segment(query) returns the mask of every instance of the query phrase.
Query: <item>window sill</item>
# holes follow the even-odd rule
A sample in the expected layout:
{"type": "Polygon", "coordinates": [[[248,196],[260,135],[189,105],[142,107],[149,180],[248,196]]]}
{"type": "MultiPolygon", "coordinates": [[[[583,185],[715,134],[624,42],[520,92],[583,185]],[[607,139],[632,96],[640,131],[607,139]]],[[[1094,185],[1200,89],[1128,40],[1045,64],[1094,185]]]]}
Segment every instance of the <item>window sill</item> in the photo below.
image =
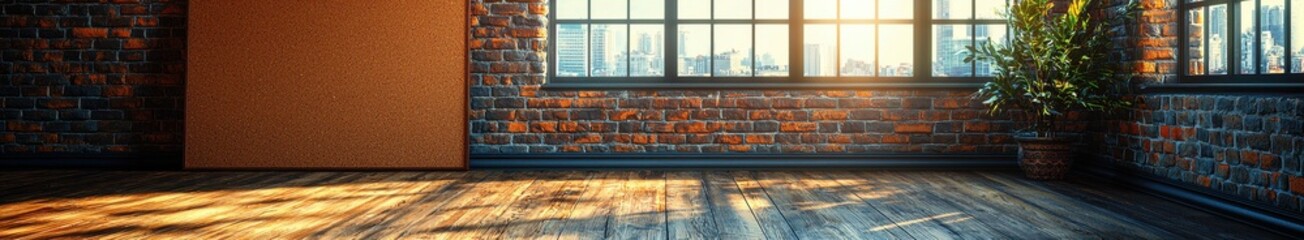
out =
{"type": "Polygon", "coordinates": [[[565,82],[563,83],[546,83],[540,87],[544,90],[680,90],[691,89],[714,90],[863,90],[886,89],[940,89],[963,90],[975,90],[983,86],[984,82],[936,83],[830,83],[826,82],[814,83],[788,82],[784,83],[730,82],[713,83],[709,82],[674,83],[629,83],[595,82],[587,83],[565,82]]]}
{"type": "Polygon", "coordinates": [[[1304,94],[1304,83],[1175,83],[1173,84],[1164,84],[1141,86],[1141,93],[1261,93],[1284,94],[1304,94]]]}

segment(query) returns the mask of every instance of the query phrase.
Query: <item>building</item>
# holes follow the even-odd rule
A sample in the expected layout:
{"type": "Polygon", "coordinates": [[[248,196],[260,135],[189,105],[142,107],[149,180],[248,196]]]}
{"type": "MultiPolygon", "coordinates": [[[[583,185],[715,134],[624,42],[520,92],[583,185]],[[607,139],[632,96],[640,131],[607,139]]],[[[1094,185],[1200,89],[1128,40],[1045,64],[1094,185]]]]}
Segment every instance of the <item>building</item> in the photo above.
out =
{"type": "Polygon", "coordinates": [[[557,41],[555,54],[557,59],[556,76],[584,76],[587,68],[585,42],[585,36],[584,25],[575,24],[557,25],[557,41]]]}

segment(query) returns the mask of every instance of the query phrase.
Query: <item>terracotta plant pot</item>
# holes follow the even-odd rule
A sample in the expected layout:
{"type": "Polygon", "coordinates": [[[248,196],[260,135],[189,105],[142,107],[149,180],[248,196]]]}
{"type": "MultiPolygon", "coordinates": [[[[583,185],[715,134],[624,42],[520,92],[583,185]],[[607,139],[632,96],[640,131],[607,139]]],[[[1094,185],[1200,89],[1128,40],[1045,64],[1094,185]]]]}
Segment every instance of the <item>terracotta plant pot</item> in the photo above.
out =
{"type": "Polygon", "coordinates": [[[1019,165],[1028,178],[1038,180],[1054,180],[1063,179],[1068,173],[1073,161],[1071,140],[1063,138],[1049,138],[1017,137],[1016,139],[1020,146],[1019,153],[1019,165]]]}

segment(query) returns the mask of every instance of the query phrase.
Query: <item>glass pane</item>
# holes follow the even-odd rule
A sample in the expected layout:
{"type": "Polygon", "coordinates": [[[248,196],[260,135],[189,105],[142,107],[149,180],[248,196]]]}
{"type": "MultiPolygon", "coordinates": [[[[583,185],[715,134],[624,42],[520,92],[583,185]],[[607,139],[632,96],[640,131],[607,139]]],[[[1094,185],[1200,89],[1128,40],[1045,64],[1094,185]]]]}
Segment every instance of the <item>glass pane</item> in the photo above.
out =
{"type": "Polygon", "coordinates": [[[557,19],[587,19],[588,13],[588,0],[557,0],[557,19]]]}
{"type": "Polygon", "coordinates": [[[967,46],[971,46],[973,39],[971,33],[972,27],[968,25],[935,25],[933,32],[934,39],[933,44],[932,60],[933,68],[933,76],[942,77],[967,77],[973,75],[972,65],[964,62],[964,52],[967,46]]]}
{"type": "Polygon", "coordinates": [[[1188,18],[1187,35],[1186,39],[1188,48],[1187,51],[1187,75],[1204,75],[1206,69],[1204,51],[1205,53],[1205,38],[1204,36],[1206,21],[1204,14],[1204,8],[1189,9],[1187,14],[1188,18]]]}
{"type": "Polygon", "coordinates": [[[842,76],[873,76],[876,68],[874,53],[875,51],[875,32],[874,25],[863,25],[859,24],[855,25],[848,24],[841,26],[841,42],[839,62],[841,64],[840,72],[842,76]]]}
{"type": "Polygon", "coordinates": [[[664,54],[662,50],[664,46],[663,38],[664,25],[631,25],[632,47],[632,52],[628,61],[631,76],[664,76],[664,54]]]}
{"type": "Polygon", "coordinates": [[[1260,66],[1263,72],[1268,74],[1281,73],[1285,73],[1285,55],[1286,51],[1285,46],[1285,4],[1284,0],[1261,0],[1260,12],[1259,16],[1260,18],[1261,62],[1260,66]]]}
{"type": "Polygon", "coordinates": [[[680,19],[711,19],[711,1],[678,1],[678,10],[677,17],[680,19]]]}
{"type": "Polygon", "coordinates": [[[773,24],[771,25],[756,25],[756,46],[757,50],[756,55],[758,59],[756,62],[756,76],[788,76],[789,54],[789,30],[787,25],[773,24]]]}
{"type": "Polygon", "coordinates": [[[630,0],[631,19],[663,19],[665,16],[665,1],[661,0],[630,0]]]}
{"type": "Polygon", "coordinates": [[[881,64],[879,68],[879,76],[913,76],[913,53],[914,49],[913,26],[909,25],[880,25],[878,34],[879,40],[879,59],[881,64]]]}
{"type": "Polygon", "coordinates": [[[841,12],[840,19],[872,19],[875,12],[874,9],[874,0],[841,0],[841,5],[838,7],[841,12]]]}
{"type": "Polygon", "coordinates": [[[590,57],[591,61],[590,68],[591,76],[627,76],[627,68],[617,66],[618,62],[617,59],[623,59],[628,55],[627,51],[628,39],[627,26],[622,24],[618,25],[595,24],[591,25],[590,44],[590,57]]]}
{"type": "Polygon", "coordinates": [[[714,15],[715,19],[752,19],[752,12],[751,14],[752,4],[751,0],[715,0],[714,11],[714,15]]]}
{"type": "Polygon", "coordinates": [[[680,76],[708,76],[710,68],[710,57],[711,30],[710,25],[680,25],[678,36],[678,58],[677,63],[680,76]]]}
{"type": "Polygon", "coordinates": [[[756,19],[788,19],[789,15],[789,4],[787,0],[755,0],[756,19]]]}
{"type": "Polygon", "coordinates": [[[1002,15],[1006,8],[1006,0],[976,0],[975,5],[975,13],[977,19],[1003,19],[1002,15]]]}
{"type": "Polygon", "coordinates": [[[973,8],[971,0],[933,0],[933,19],[971,19],[973,8]]]}
{"type": "Polygon", "coordinates": [[[721,24],[717,24],[714,30],[714,56],[713,66],[714,76],[751,76],[751,55],[752,51],[751,44],[751,25],[721,24]]]}
{"type": "Polygon", "coordinates": [[[591,13],[592,19],[627,19],[628,6],[626,0],[590,0],[591,2],[592,9],[591,13]]]}
{"type": "Polygon", "coordinates": [[[1227,38],[1228,36],[1227,31],[1228,17],[1226,5],[1211,6],[1208,18],[1208,43],[1208,73],[1212,75],[1226,75],[1228,70],[1227,60],[1229,47],[1227,38]]]}
{"type": "Polygon", "coordinates": [[[580,24],[557,24],[556,47],[556,76],[570,77],[581,76],[587,76],[586,71],[587,67],[586,40],[587,26],[580,24]]]}
{"type": "Polygon", "coordinates": [[[1292,35],[1290,47],[1293,52],[1292,57],[1292,73],[1304,73],[1304,1],[1295,1],[1291,3],[1291,31],[1292,35]]]}
{"type": "Polygon", "coordinates": [[[837,54],[837,38],[836,25],[830,24],[813,24],[804,26],[805,35],[804,36],[805,43],[803,47],[804,71],[804,76],[820,76],[831,77],[836,76],[837,54]]]}
{"type": "Polygon", "coordinates": [[[838,0],[804,0],[804,10],[803,14],[805,19],[836,19],[838,0]]]}
{"type": "Polygon", "coordinates": [[[878,3],[878,19],[914,19],[914,10],[913,1],[893,0],[879,0],[878,3]]]}
{"type": "Polygon", "coordinates": [[[1257,36],[1255,29],[1257,29],[1254,25],[1254,1],[1242,1],[1240,4],[1239,32],[1240,36],[1238,41],[1240,52],[1237,60],[1240,64],[1240,68],[1239,73],[1244,74],[1256,74],[1254,62],[1255,52],[1255,40],[1257,36]]]}
{"type": "MultiPolygon", "coordinates": [[[[998,45],[1004,45],[1008,40],[1007,27],[1004,25],[979,25],[975,27],[976,43],[980,46],[986,45],[988,42],[992,42],[998,45]]],[[[980,77],[987,77],[994,76],[996,67],[989,61],[980,61],[975,64],[976,75],[980,77]]]]}

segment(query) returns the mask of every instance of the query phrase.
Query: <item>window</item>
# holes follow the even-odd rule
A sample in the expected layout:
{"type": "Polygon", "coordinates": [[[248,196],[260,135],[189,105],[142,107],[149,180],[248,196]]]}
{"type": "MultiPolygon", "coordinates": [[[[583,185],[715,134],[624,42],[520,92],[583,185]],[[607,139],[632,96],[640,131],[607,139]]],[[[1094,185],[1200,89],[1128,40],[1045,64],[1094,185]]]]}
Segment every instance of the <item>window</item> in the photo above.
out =
{"type": "Polygon", "coordinates": [[[991,41],[1005,41],[1007,29],[999,12],[1007,5],[1006,0],[555,0],[551,4],[549,63],[549,85],[608,88],[721,86],[725,87],[880,86],[888,85],[953,87],[974,86],[993,74],[987,63],[965,63],[963,53],[966,47],[991,41]]]}
{"type": "Polygon", "coordinates": [[[1304,73],[1304,38],[1304,18],[1291,17],[1292,13],[1304,13],[1304,1],[1287,0],[1186,0],[1181,5],[1181,14],[1184,23],[1181,27],[1182,39],[1179,53],[1182,82],[1220,82],[1225,83],[1248,82],[1304,82],[1299,74],[1304,73]]]}

